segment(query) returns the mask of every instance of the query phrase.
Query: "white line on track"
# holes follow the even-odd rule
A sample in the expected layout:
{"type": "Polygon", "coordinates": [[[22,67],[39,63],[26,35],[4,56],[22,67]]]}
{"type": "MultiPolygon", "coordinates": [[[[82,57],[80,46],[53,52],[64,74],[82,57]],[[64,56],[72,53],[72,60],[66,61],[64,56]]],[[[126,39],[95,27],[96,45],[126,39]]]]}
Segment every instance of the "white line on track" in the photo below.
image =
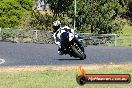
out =
{"type": "Polygon", "coordinates": [[[0,64],[1,64],[5,63],[5,60],[0,58],[0,64]]]}

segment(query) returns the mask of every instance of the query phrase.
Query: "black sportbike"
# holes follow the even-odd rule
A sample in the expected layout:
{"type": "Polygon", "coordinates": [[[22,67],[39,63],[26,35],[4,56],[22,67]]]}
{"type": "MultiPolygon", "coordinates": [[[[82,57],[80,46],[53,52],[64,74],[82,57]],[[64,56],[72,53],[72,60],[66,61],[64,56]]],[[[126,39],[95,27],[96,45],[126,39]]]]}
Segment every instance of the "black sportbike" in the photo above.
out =
{"type": "Polygon", "coordinates": [[[68,54],[72,57],[79,58],[82,60],[84,60],[86,57],[86,55],[84,51],[84,47],[80,41],[82,39],[78,39],[78,38],[74,36],[76,35],[68,31],[63,32],[65,31],[61,32],[61,29],[59,32],[61,33],[57,33],[59,34],[59,38],[61,45],[63,53],[64,54],[68,54]]]}

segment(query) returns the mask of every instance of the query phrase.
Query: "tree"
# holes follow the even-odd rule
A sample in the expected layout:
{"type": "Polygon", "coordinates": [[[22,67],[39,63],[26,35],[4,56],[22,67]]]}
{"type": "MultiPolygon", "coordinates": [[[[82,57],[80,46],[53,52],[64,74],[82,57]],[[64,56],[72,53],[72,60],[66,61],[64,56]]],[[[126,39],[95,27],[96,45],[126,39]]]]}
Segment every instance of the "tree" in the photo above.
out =
{"type": "Polygon", "coordinates": [[[22,25],[24,20],[24,23],[29,16],[31,12],[32,4],[32,0],[1,0],[0,3],[0,27],[5,28],[15,28],[13,27],[19,28],[21,26],[25,26],[23,25],[22,25]]]}
{"type": "Polygon", "coordinates": [[[48,2],[50,5],[50,7],[54,14],[54,16],[57,16],[64,15],[64,13],[67,13],[69,9],[70,10],[72,8],[69,8],[72,4],[73,1],[69,0],[48,0],[48,2]]]}
{"type": "MultiPolygon", "coordinates": [[[[118,24],[115,20],[115,18],[119,16],[123,13],[125,12],[126,6],[126,0],[77,0],[77,12],[76,23],[77,29],[79,32],[83,32],[100,33],[98,34],[107,33],[114,33],[121,29],[120,24],[118,24]]],[[[65,22],[66,24],[70,24],[71,28],[73,26],[74,10],[74,0],[47,0],[50,6],[51,10],[54,14],[52,18],[51,16],[47,19],[46,16],[41,17],[40,21],[42,18],[43,19],[50,20],[50,22],[53,22],[53,20],[58,19],[62,21],[60,22],[65,22]],[[67,15],[64,15],[65,14],[67,15]]],[[[42,24],[46,27],[48,24],[46,21],[47,24],[42,24]]],[[[36,21],[39,21],[39,20],[36,19],[36,21]]],[[[38,23],[41,24],[41,23],[42,22],[38,23]]],[[[52,23],[48,23],[50,24],[52,23]]]]}
{"type": "Polygon", "coordinates": [[[99,34],[106,33],[111,33],[116,31],[120,29],[119,26],[117,23],[114,23],[112,18],[115,14],[116,13],[115,10],[119,10],[119,12],[121,8],[122,9],[121,5],[118,2],[118,0],[108,0],[110,1],[106,0],[89,0],[81,1],[83,0],[78,0],[77,4],[78,8],[77,10],[79,22],[80,22],[79,26],[81,26],[81,28],[79,27],[80,32],[82,30],[86,31],[84,30],[89,29],[91,33],[101,33],[99,34]],[[114,28],[116,27],[114,25],[118,26],[119,27],[114,28]]]}
{"type": "Polygon", "coordinates": [[[34,13],[32,13],[32,18],[30,22],[30,28],[34,29],[37,30],[35,29],[40,30],[51,30],[52,29],[52,25],[53,19],[50,15],[46,14],[47,15],[43,15],[38,12],[34,13]]]}

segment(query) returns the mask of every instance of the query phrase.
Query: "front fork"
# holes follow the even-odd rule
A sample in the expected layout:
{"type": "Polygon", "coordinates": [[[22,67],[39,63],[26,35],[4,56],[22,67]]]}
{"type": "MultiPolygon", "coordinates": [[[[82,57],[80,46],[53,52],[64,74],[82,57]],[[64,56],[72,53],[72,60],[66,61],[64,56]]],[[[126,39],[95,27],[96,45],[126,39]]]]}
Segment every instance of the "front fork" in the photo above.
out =
{"type": "Polygon", "coordinates": [[[84,48],[82,44],[79,40],[79,38],[78,40],[75,36],[74,40],[75,42],[82,51],[84,52],[84,48]]]}

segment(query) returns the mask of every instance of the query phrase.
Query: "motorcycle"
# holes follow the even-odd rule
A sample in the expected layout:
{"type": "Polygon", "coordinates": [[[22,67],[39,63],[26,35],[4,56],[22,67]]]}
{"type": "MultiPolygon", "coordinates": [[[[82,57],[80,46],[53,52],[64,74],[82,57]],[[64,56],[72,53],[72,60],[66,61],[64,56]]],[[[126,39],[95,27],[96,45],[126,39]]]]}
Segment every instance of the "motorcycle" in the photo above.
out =
{"type": "Polygon", "coordinates": [[[57,31],[57,33],[58,31],[57,36],[60,42],[63,52],[63,54],[66,54],[64,55],[68,54],[72,57],[76,58],[80,58],[82,60],[86,59],[86,55],[84,51],[84,46],[83,48],[82,44],[80,44],[82,39],[76,39],[78,38],[74,36],[77,36],[71,32],[70,31],[66,29],[67,30],[61,30],[57,31]]]}

